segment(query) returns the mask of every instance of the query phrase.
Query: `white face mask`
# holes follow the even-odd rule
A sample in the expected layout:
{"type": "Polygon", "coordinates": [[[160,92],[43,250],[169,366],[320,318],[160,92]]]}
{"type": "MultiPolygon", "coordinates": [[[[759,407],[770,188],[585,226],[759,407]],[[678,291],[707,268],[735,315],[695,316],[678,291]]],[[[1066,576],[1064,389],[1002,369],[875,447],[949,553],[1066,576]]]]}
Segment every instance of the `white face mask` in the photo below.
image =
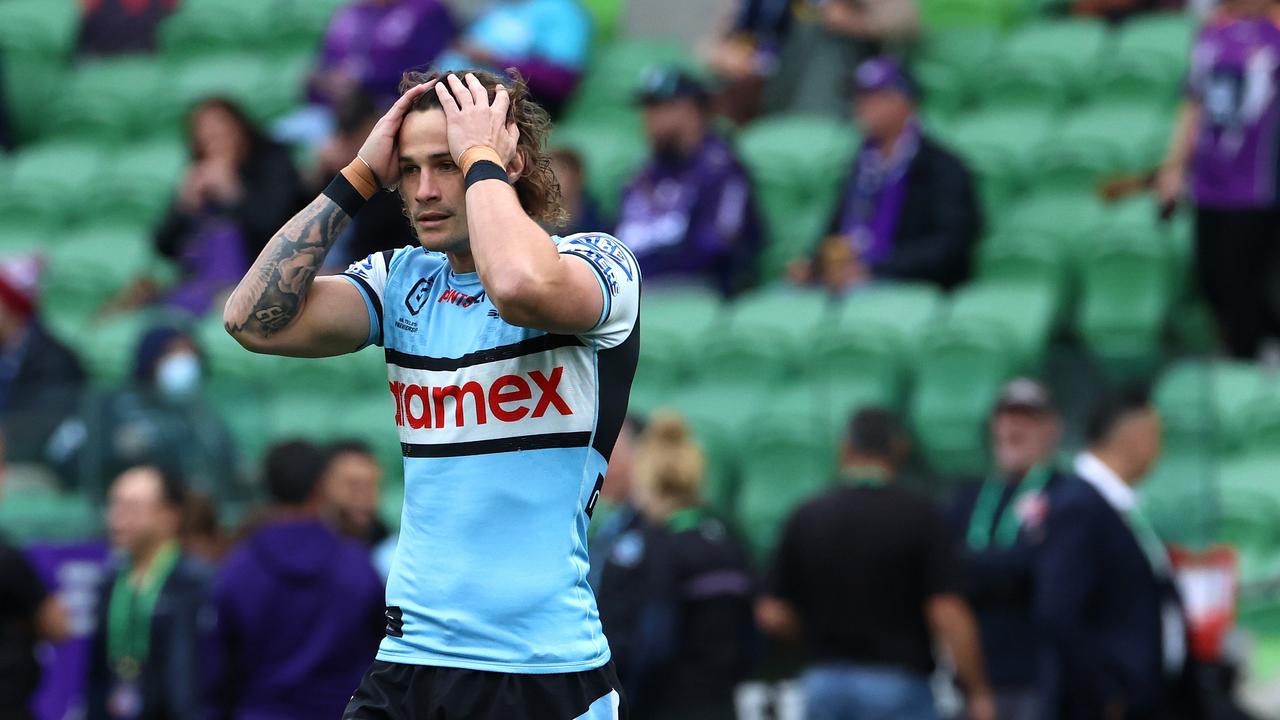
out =
{"type": "Polygon", "coordinates": [[[156,385],[162,394],[171,398],[185,398],[193,395],[200,385],[201,377],[201,364],[199,359],[194,353],[181,352],[168,355],[160,360],[156,369],[156,385]]]}

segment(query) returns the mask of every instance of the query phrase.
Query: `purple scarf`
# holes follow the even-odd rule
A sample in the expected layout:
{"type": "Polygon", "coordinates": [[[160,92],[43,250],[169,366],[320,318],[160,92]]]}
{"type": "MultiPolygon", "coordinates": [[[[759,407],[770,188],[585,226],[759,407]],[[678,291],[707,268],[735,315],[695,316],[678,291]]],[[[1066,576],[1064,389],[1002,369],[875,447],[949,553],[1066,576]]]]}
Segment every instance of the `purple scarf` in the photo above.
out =
{"type": "Polygon", "coordinates": [[[838,227],[840,233],[849,239],[861,261],[872,267],[885,261],[892,252],[895,232],[906,192],[907,171],[919,148],[920,133],[915,121],[911,121],[896,144],[893,153],[886,157],[871,138],[865,141],[857,157],[855,171],[847,187],[838,227]]]}

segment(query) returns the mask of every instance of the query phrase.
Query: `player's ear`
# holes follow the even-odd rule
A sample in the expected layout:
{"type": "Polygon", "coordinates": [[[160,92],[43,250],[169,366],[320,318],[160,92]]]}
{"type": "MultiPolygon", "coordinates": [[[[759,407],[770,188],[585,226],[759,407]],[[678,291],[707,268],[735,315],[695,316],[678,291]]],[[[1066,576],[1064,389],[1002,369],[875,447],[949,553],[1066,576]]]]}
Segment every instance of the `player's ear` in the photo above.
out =
{"type": "Polygon", "coordinates": [[[507,166],[506,170],[510,182],[514,183],[522,176],[527,165],[528,158],[526,152],[523,148],[519,148],[512,160],[507,166]]]}

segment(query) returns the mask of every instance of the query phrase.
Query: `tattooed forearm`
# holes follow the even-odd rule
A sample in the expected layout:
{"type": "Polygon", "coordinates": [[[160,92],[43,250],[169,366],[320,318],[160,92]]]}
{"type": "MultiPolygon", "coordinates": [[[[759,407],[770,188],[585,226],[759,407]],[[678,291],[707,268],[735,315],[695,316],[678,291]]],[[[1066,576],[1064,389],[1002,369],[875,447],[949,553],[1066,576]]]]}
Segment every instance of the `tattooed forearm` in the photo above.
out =
{"type": "Polygon", "coordinates": [[[333,201],[322,195],[291,219],[271,240],[231,295],[224,313],[226,329],[233,334],[246,333],[266,338],[288,326],[296,317],[327,252],[350,219],[333,201]]]}

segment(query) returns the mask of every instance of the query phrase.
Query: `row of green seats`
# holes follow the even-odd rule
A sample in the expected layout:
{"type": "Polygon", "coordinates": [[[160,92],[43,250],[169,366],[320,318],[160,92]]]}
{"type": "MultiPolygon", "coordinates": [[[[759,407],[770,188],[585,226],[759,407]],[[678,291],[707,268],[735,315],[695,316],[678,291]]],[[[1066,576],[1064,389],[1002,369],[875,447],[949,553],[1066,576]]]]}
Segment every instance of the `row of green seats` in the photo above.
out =
{"type": "Polygon", "coordinates": [[[51,246],[63,239],[62,228],[90,220],[101,225],[146,226],[158,221],[171,198],[187,159],[185,145],[178,139],[160,139],[116,146],[95,141],[67,139],[51,141],[23,147],[0,167],[0,223],[15,240],[3,242],[12,245],[32,238],[51,246]],[[67,198],[76,198],[76,203],[68,203],[67,198]]]}
{"type": "Polygon", "coordinates": [[[1264,457],[1273,455],[1280,446],[1280,376],[1255,364],[1236,361],[1187,359],[1175,363],[1162,374],[1156,386],[1155,399],[1161,413],[1168,442],[1174,445],[1196,443],[1206,445],[1212,452],[1230,457],[1264,457]]]}
{"type": "Polygon", "coordinates": [[[1110,31],[1102,21],[1082,18],[1026,23],[1006,34],[991,26],[985,29],[943,29],[927,34],[917,53],[917,71],[931,108],[948,115],[970,106],[1060,109],[1074,104],[1146,101],[1168,107],[1174,101],[1188,64],[1196,21],[1190,13],[1169,13],[1138,16],[1110,31]]]}

